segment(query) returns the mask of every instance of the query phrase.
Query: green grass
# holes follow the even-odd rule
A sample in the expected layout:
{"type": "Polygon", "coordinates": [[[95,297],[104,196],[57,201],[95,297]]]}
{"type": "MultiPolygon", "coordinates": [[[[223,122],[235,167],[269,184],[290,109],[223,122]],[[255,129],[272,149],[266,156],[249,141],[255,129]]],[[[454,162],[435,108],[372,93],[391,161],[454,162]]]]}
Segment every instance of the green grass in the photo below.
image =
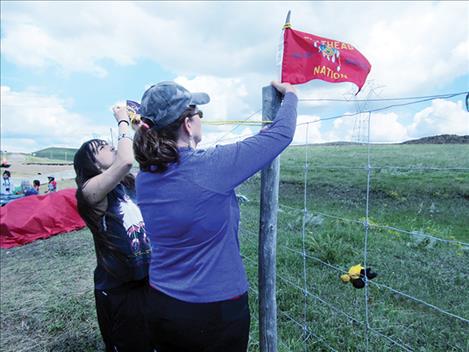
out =
{"type": "Polygon", "coordinates": [[[85,230],[64,234],[12,249],[1,249],[1,328],[0,351],[95,351],[103,348],[96,320],[93,291],[93,269],[95,265],[94,249],[90,232],[85,230]]]}
{"type": "MultiPolygon", "coordinates": [[[[320,338],[310,337],[306,344],[306,350],[330,350],[328,346],[340,351],[365,351],[364,325],[348,319],[352,317],[362,323],[365,319],[364,290],[357,290],[340,282],[339,275],[352,265],[363,262],[364,228],[362,224],[317,214],[329,214],[339,218],[363,221],[365,216],[367,172],[367,148],[362,146],[308,147],[307,208],[305,232],[306,255],[317,259],[306,258],[307,291],[312,294],[306,298],[306,318],[308,327],[320,338]],[[339,271],[322,264],[319,260],[339,268],[339,271]],[[342,167],[358,167],[351,170],[342,167]]],[[[469,145],[417,145],[395,146],[371,146],[371,167],[376,167],[371,173],[369,214],[371,223],[395,227],[412,232],[429,234],[443,238],[469,242],[469,219],[467,215],[469,202],[469,171],[415,170],[391,168],[397,166],[406,168],[439,167],[469,168],[469,145]]],[[[388,286],[469,320],[469,302],[466,298],[469,291],[469,247],[372,227],[369,232],[367,262],[379,275],[373,282],[388,286]]],[[[305,147],[288,148],[281,158],[281,182],[279,192],[280,209],[278,227],[277,272],[277,297],[279,312],[278,326],[280,339],[279,350],[304,351],[302,328],[285,315],[303,324],[305,301],[302,291],[294,286],[304,288],[302,255],[291,251],[302,252],[302,233],[304,198],[304,181],[305,147]]],[[[370,327],[417,351],[469,351],[469,325],[373,283],[369,291],[370,327]]],[[[259,205],[259,177],[254,177],[238,190],[252,201],[242,206],[242,238],[243,252],[247,251],[250,258],[256,258],[259,205]]],[[[370,332],[370,351],[401,350],[397,346],[370,332]]],[[[257,290],[257,267],[246,261],[252,285],[257,290]]]]}
{"type": "MultiPolygon", "coordinates": [[[[329,351],[331,347],[339,351],[365,351],[365,338],[363,322],[365,318],[364,290],[357,290],[339,280],[340,270],[363,262],[364,228],[362,224],[342,219],[365,220],[367,149],[361,146],[308,146],[309,162],[307,185],[307,213],[305,225],[305,247],[307,255],[316,259],[306,258],[307,291],[311,294],[305,298],[300,288],[304,287],[302,254],[303,243],[302,239],[305,147],[289,148],[281,157],[280,205],[278,224],[277,287],[279,351],[329,351]],[[308,329],[314,334],[303,343],[303,331],[291,318],[303,325],[305,312],[308,329]],[[356,167],[361,169],[330,169],[329,166],[356,167]],[[338,268],[339,270],[320,264],[319,260],[338,268]],[[339,219],[318,214],[318,212],[335,216],[339,219]]],[[[94,309],[92,273],[95,262],[92,240],[88,230],[81,230],[10,250],[1,250],[1,332],[0,351],[94,351],[102,347],[94,309]]],[[[386,285],[469,320],[469,249],[461,245],[441,242],[371,226],[368,241],[368,263],[379,275],[369,287],[369,319],[371,328],[417,351],[469,351],[469,325],[380,286],[386,285]]],[[[469,242],[469,171],[456,171],[395,169],[390,166],[411,167],[469,168],[469,145],[391,145],[371,147],[371,166],[388,168],[372,168],[370,198],[370,223],[391,226],[417,233],[427,233],[442,238],[469,242]]],[[[251,334],[249,351],[258,351],[257,280],[257,237],[259,213],[259,176],[255,175],[237,190],[251,200],[241,205],[241,249],[251,286],[250,303],[252,314],[251,334]]],[[[397,351],[401,349],[370,331],[369,351],[397,351]]]]}

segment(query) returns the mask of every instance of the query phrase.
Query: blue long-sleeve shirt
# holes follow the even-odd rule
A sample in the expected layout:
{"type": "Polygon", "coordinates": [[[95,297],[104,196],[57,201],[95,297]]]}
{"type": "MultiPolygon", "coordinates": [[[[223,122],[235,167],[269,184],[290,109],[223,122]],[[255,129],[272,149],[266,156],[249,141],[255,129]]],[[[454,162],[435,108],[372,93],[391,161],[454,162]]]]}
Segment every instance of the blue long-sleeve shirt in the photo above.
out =
{"type": "Polygon", "coordinates": [[[248,282],[239,249],[238,232],[240,212],[234,189],[244,181],[273,161],[291,142],[295,133],[297,97],[292,93],[287,93],[274,121],[269,128],[254,136],[233,144],[217,146],[206,150],[196,150],[189,148],[180,148],[180,162],[173,164],[163,173],[139,172],[136,181],[137,202],[141,210],[152,247],[152,254],[150,266],[150,285],[168,295],[183,301],[197,303],[221,301],[240,295],[248,290],[248,282]]]}

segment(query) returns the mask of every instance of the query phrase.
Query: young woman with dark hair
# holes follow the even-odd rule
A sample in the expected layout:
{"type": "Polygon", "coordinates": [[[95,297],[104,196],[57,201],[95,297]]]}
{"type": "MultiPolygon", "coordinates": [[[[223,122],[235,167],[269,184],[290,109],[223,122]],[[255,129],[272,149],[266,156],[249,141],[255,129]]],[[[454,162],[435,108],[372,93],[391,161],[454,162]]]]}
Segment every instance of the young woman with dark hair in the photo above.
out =
{"type": "Polygon", "coordinates": [[[104,140],[94,139],[84,143],[77,152],[74,158],[74,166],[76,174],[77,191],[76,195],[78,210],[93,235],[97,260],[97,264],[94,274],[95,298],[99,326],[107,351],[152,351],[146,331],[143,315],[144,294],[148,280],[148,265],[151,253],[151,249],[141,214],[135,203],[135,178],[130,172],[133,161],[132,140],[128,135],[130,124],[126,108],[117,106],[112,109],[118,125],[119,134],[117,151],[104,140]]]}
{"type": "Polygon", "coordinates": [[[202,113],[196,105],[209,103],[209,96],[203,93],[191,93],[181,86],[173,82],[163,82],[149,88],[143,95],[140,112],[145,123],[137,131],[134,140],[134,152],[141,170],[136,179],[137,202],[141,210],[152,245],[152,255],[150,267],[150,285],[147,298],[147,318],[153,342],[158,352],[180,351],[201,352],[235,352],[247,351],[250,321],[248,301],[248,282],[239,250],[238,234],[239,208],[234,188],[271,162],[291,143],[295,131],[297,99],[294,86],[273,81],[273,86],[285,96],[273,125],[257,134],[240,142],[202,150],[195,149],[202,137],[201,121],[202,113]]]}

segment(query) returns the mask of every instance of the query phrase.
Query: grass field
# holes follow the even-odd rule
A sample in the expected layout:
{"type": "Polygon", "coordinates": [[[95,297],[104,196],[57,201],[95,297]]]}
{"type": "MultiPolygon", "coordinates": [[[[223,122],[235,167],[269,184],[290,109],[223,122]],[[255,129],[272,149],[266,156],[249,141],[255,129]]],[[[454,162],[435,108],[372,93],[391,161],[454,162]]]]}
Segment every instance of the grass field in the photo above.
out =
{"type": "MultiPolygon", "coordinates": [[[[445,239],[469,242],[469,170],[442,170],[448,168],[469,168],[469,145],[391,145],[371,147],[370,228],[368,242],[368,263],[379,275],[370,285],[368,301],[370,326],[369,351],[397,351],[403,349],[380,335],[385,335],[412,351],[469,351],[469,324],[402,295],[401,292],[463,318],[469,320],[469,247],[456,243],[447,243],[422,235],[426,234],[445,239]],[[413,234],[391,230],[377,225],[405,230],[413,234]]],[[[340,272],[357,263],[363,263],[364,227],[361,223],[365,217],[367,148],[362,146],[307,146],[309,161],[306,195],[308,211],[305,218],[306,275],[304,275],[302,249],[305,147],[291,147],[281,156],[281,173],[277,260],[277,288],[279,351],[365,351],[365,308],[364,291],[342,284],[339,279],[340,272]],[[303,327],[305,315],[309,336],[304,342],[303,327]],[[303,294],[305,276],[307,296],[303,294]]],[[[9,250],[1,250],[1,351],[94,351],[102,347],[96,321],[92,289],[92,272],[95,262],[91,233],[86,229],[9,250]]],[[[257,237],[259,213],[259,178],[257,174],[240,187],[238,192],[248,197],[250,201],[241,205],[241,247],[251,284],[250,301],[252,316],[250,351],[258,351],[257,284],[257,237]]]]}

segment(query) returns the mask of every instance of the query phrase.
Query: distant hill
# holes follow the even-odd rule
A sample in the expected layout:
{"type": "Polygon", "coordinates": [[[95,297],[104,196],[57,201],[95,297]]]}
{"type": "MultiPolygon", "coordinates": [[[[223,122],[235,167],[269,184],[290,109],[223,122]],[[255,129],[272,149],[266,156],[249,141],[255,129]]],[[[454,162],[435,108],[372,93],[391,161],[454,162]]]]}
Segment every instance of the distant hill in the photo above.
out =
{"type": "Polygon", "coordinates": [[[445,134],[443,135],[439,135],[435,136],[425,137],[419,139],[402,142],[402,144],[469,144],[469,135],[464,135],[462,136],[445,134]]]}
{"type": "Polygon", "coordinates": [[[57,160],[72,161],[76,152],[77,152],[77,149],[73,148],[64,148],[54,147],[50,147],[32,153],[33,156],[57,160]]]}

